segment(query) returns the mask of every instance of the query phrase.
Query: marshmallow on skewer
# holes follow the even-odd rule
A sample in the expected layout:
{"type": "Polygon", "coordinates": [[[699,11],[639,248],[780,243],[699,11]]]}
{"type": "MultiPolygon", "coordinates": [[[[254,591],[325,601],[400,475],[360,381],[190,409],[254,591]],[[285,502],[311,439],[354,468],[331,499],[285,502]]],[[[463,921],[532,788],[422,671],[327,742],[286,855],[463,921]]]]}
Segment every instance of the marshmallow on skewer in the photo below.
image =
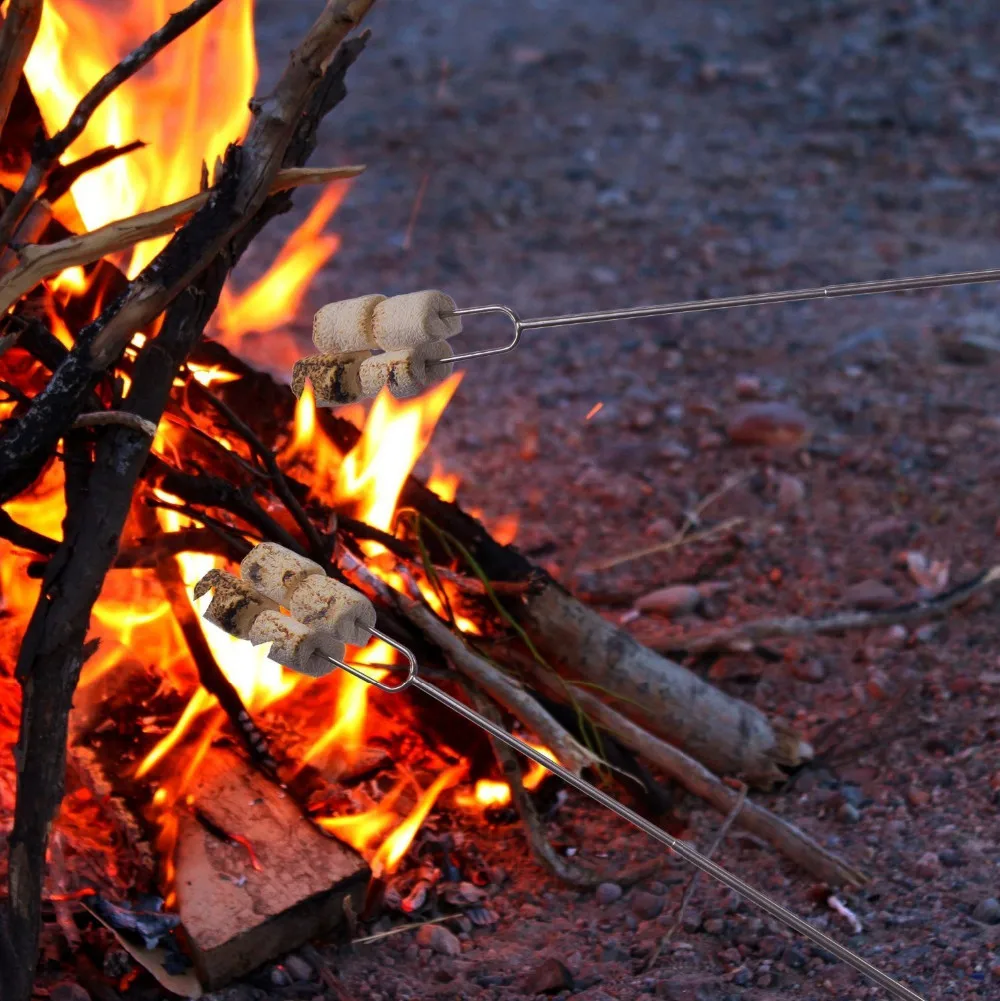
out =
{"type": "Polygon", "coordinates": [[[261,542],[241,562],[241,572],[242,578],[276,603],[287,608],[296,589],[305,579],[312,575],[325,576],[325,572],[320,565],[273,542],[261,542]]]}
{"type": "Polygon", "coordinates": [[[362,362],[360,372],[361,388],[365,397],[376,395],[383,386],[387,386],[394,397],[401,399],[414,396],[447,377],[454,368],[448,360],[454,352],[445,341],[431,341],[406,350],[389,351],[371,356],[362,362]]]}
{"type": "Polygon", "coordinates": [[[324,635],[332,636],[350,645],[364,647],[371,638],[373,629],[376,623],[376,613],[373,605],[363,594],[332,578],[313,576],[303,581],[293,594],[289,610],[298,621],[324,635]]]}
{"type": "Polygon", "coordinates": [[[363,361],[370,356],[370,351],[361,351],[309,356],[294,362],[291,387],[296,398],[300,398],[307,379],[312,384],[316,406],[327,407],[351,403],[364,398],[360,374],[360,368],[363,361]]]}
{"type": "Polygon", "coordinates": [[[374,307],[373,328],[374,339],[377,345],[387,352],[403,350],[430,342],[444,340],[458,334],[462,328],[461,318],[453,314],[457,304],[448,296],[437,290],[425,290],[393,297],[380,302],[374,307]]]}
{"type": "Polygon", "coordinates": [[[387,298],[379,293],[326,304],[314,315],[313,330],[313,341],[319,351],[325,354],[364,351],[376,346],[374,335],[374,314],[377,306],[387,298]]]}
{"type": "Polygon", "coordinates": [[[278,609],[277,603],[254,589],[247,581],[221,570],[213,569],[204,575],[194,587],[194,596],[197,600],[212,590],[212,599],[202,617],[236,638],[247,639],[255,619],[265,611],[278,609]]]}
{"type": "Polygon", "coordinates": [[[268,658],[294,671],[314,677],[325,676],[337,668],[321,655],[328,654],[342,660],[345,652],[344,644],[334,641],[331,637],[321,636],[295,619],[278,611],[265,611],[258,615],[249,631],[249,640],[255,646],[270,642],[268,658]]]}

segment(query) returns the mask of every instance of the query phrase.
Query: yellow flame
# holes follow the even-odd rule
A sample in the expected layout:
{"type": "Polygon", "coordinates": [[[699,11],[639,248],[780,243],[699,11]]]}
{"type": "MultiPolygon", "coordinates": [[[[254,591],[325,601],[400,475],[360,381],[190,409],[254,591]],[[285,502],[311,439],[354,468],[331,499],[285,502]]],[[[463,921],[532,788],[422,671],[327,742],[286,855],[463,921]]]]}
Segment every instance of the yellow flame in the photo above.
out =
{"type": "MultiPolygon", "coordinates": [[[[81,176],[72,187],[75,209],[88,229],[184,198],[198,190],[203,162],[213,165],[229,144],[243,137],[250,119],[248,104],[256,83],[257,70],[253,36],[253,4],[244,0],[227,0],[159,54],[148,67],[113,92],[96,111],[83,133],[70,147],[68,159],[77,159],[109,145],[122,145],[140,137],[148,145],[81,176]]],[[[24,70],[50,135],[64,126],[79,100],[105,72],[164,22],[177,6],[170,0],[144,0],[114,13],[82,0],[50,0],[44,6],[38,34],[24,70]]],[[[165,244],[165,238],[141,244],[133,250],[126,272],[133,277],[165,244]]]]}

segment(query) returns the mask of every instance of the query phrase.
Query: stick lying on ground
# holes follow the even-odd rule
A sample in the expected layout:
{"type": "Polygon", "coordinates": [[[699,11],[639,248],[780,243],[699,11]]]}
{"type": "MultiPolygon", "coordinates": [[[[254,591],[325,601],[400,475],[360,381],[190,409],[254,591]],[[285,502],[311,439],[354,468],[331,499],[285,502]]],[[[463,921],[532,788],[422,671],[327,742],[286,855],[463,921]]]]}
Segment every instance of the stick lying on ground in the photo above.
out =
{"type": "Polygon", "coordinates": [[[927,599],[908,603],[880,611],[845,611],[818,618],[792,616],[758,620],[727,629],[699,635],[665,639],[655,644],[655,649],[674,652],[681,651],[692,654],[713,651],[749,652],[759,640],[775,637],[793,637],[841,633],[849,630],[883,628],[895,625],[909,625],[938,618],[969,600],[975,595],[992,587],[1000,580],[1000,564],[989,568],[943,593],[927,599]]]}

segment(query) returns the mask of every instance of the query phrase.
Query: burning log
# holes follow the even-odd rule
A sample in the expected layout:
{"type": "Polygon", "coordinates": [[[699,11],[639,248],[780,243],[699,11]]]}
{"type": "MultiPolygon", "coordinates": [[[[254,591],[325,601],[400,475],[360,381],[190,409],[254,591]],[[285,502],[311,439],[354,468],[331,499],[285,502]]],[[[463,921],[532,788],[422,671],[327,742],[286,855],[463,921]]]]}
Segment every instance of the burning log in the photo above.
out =
{"type": "Polygon", "coordinates": [[[361,856],[338,840],[324,834],[304,818],[292,799],[233,754],[216,753],[205,759],[191,793],[190,809],[180,819],[176,857],[178,910],[190,944],[199,979],[205,988],[211,990],[338,927],[344,920],[346,897],[356,912],[360,909],[370,873],[361,856]]]}

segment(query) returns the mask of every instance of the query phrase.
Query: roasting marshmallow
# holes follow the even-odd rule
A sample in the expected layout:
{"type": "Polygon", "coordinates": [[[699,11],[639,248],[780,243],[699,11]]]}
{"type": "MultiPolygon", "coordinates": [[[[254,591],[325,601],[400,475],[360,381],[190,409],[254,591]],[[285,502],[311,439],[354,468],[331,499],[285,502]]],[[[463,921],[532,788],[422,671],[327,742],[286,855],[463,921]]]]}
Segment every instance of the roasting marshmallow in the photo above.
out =
{"type": "Polygon", "coordinates": [[[293,594],[289,610],[298,621],[324,635],[330,636],[354,646],[363,647],[371,638],[376,621],[376,613],[372,604],[363,594],[332,578],[313,576],[303,581],[293,594]]]}
{"type": "Polygon", "coordinates": [[[314,315],[313,340],[318,350],[325,354],[364,351],[376,346],[373,323],[375,310],[386,297],[377,293],[325,305],[314,315]]]}
{"type": "Polygon", "coordinates": [[[379,347],[388,352],[404,350],[435,341],[444,340],[459,333],[462,328],[461,317],[452,315],[456,305],[450,297],[439,291],[426,290],[393,297],[377,303],[374,308],[373,331],[375,341],[379,347]]]}
{"type": "Polygon", "coordinates": [[[202,617],[236,638],[246,639],[257,616],[266,610],[278,610],[277,603],[256,590],[246,581],[224,571],[213,569],[204,575],[194,588],[194,598],[199,599],[212,590],[212,599],[202,617]]]}
{"type": "Polygon", "coordinates": [[[307,379],[312,384],[316,406],[327,407],[351,403],[364,398],[360,376],[360,368],[363,361],[370,356],[369,350],[334,354],[313,355],[296,361],[294,365],[291,388],[296,398],[300,397],[307,379]]]}
{"type": "Polygon", "coordinates": [[[255,646],[270,642],[268,658],[294,671],[314,677],[322,677],[337,668],[321,655],[325,653],[342,660],[345,652],[345,647],[328,636],[322,637],[292,617],[277,611],[264,611],[257,616],[249,632],[249,640],[255,646]]]}
{"type": "Polygon", "coordinates": [[[243,579],[279,605],[288,608],[296,588],[310,575],[326,575],[320,565],[273,542],[261,542],[241,562],[241,574],[243,579]]]}
{"type": "Polygon", "coordinates": [[[454,353],[445,341],[431,341],[407,350],[390,351],[374,355],[362,361],[360,373],[361,388],[365,397],[376,395],[383,386],[387,386],[395,398],[408,398],[441,381],[451,373],[453,366],[447,359],[454,353]]]}

